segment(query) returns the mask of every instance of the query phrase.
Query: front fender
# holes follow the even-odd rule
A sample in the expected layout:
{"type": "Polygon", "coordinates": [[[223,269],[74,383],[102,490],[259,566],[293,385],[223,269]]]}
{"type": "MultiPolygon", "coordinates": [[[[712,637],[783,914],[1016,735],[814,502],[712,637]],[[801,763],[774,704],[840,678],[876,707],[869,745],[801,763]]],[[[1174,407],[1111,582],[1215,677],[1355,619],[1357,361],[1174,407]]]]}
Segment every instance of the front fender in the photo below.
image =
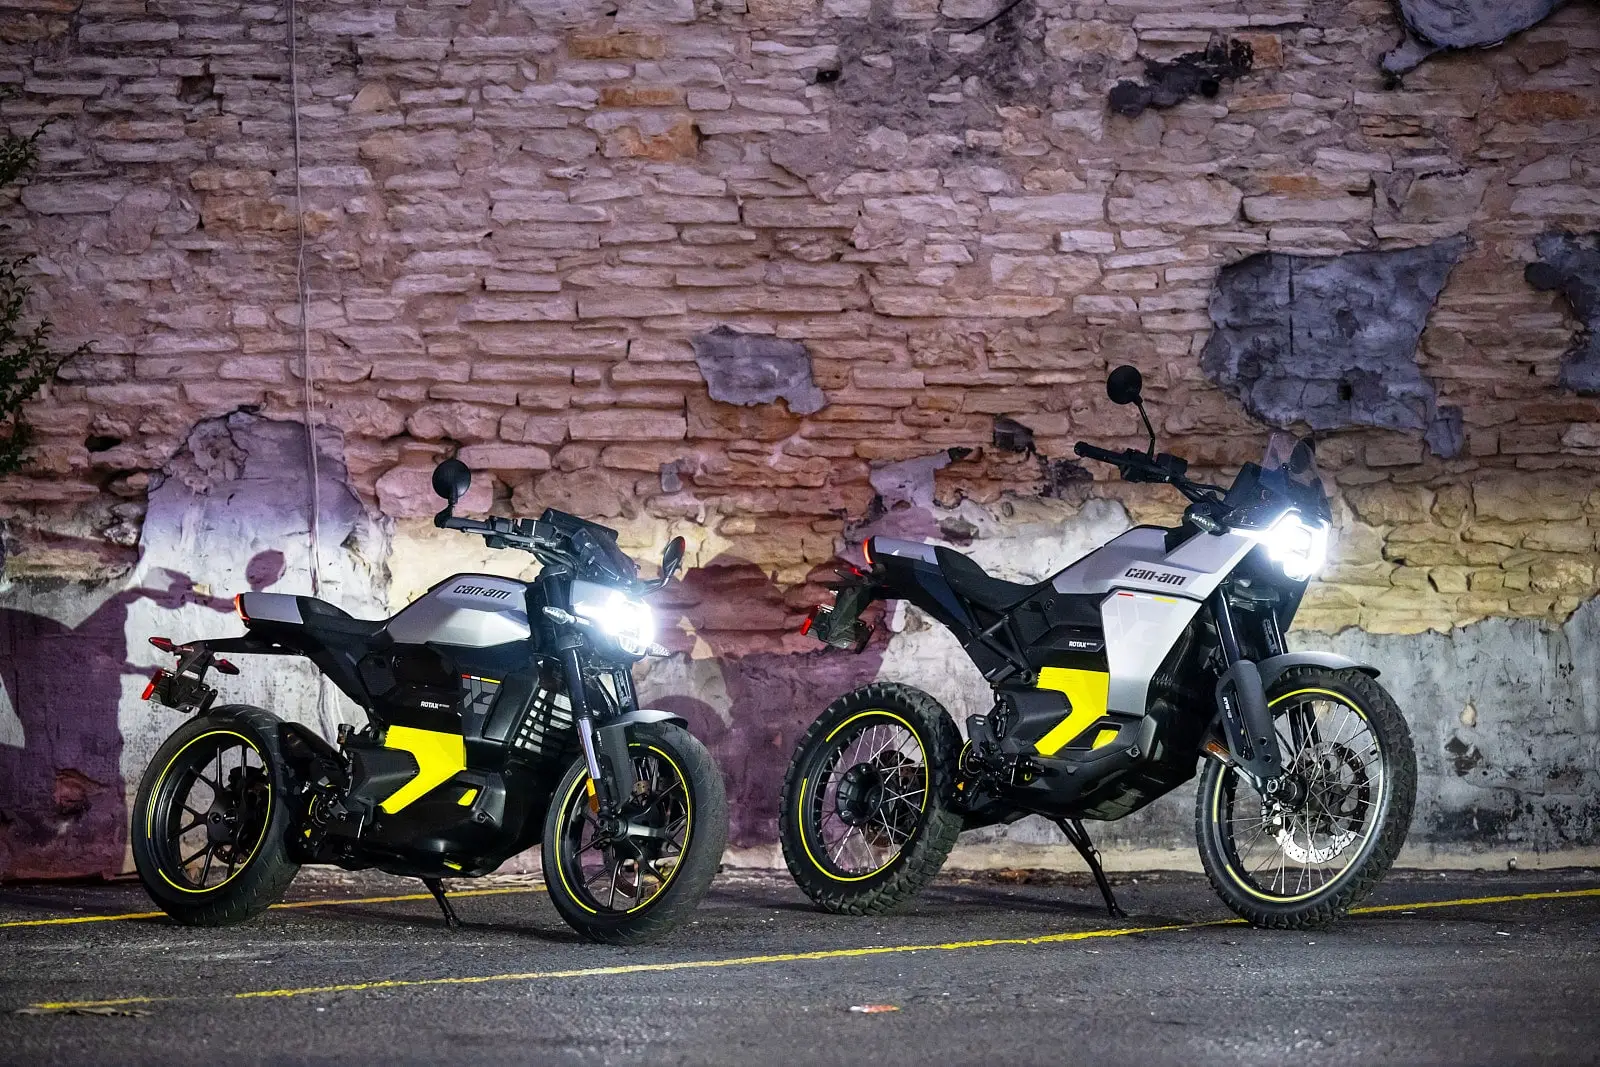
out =
{"type": "Polygon", "coordinates": [[[1261,676],[1263,689],[1269,689],[1277,679],[1289,669],[1299,666],[1313,666],[1332,670],[1355,669],[1375,678],[1381,673],[1377,668],[1333,653],[1318,651],[1283,653],[1258,662],[1256,666],[1261,676]]]}
{"type": "Polygon", "coordinates": [[[687,720],[681,716],[666,711],[655,709],[636,709],[601,721],[597,725],[601,727],[607,727],[666,722],[687,729],[689,725],[687,720]]]}

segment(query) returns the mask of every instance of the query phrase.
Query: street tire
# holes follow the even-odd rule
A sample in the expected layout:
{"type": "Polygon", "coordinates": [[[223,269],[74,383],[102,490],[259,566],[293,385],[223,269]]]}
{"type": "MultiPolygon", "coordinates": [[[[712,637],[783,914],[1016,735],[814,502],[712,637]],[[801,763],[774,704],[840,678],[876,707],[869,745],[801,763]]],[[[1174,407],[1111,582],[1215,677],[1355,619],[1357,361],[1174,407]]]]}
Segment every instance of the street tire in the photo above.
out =
{"type": "Polygon", "coordinates": [[[961,738],[947,710],[928,693],[898,683],[872,683],[837,699],[812,725],[798,744],[785,778],[780,815],[780,837],[787,866],[799,887],[819,906],[831,913],[863,916],[887,913],[910,899],[938,874],[963,828],[963,817],[951,810],[961,738]],[[873,755],[882,744],[890,747],[873,755]]]}
{"type": "Polygon", "coordinates": [[[1417,772],[1411,732],[1395,701],[1375,679],[1358,669],[1338,669],[1293,667],[1273,683],[1266,695],[1277,725],[1286,766],[1309,768],[1312,798],[1298,814],[1270,816],[1248,780],[1218,761],[1207,759],[1196,794],[1196,833],[1203,867],[1216,893],[1235,913],[1260,928],[1312,931],[1329,926],[1356,906],[1389,871],[1406,840],[1415,801],[1417,772]],[[1349,855],[1337,848],[1345,833],[1351,835],[1349,855]],[[1306,744],[1296,750],[1295,716],[1306,744]],[[1258,863],[1251,841],[1268,849],[1258,863]],[[1260,826],[1238,830],[1239,823],[1259,818],[1260,826]],[[1361,836],[1355,837],[1355,813],[1361,813],[1361,836]],[[1316,732],[1304,724],[1318,722],[1316,732]],[[1274,854],[1281,866],[1274,872],[1274,854]]]}
{"type": "Polygon", "coordinates": [[[647,805],[636,801],[628,821],[662,837],[629,838],[608,848],[594,843],[598,820],[590,800],[590,780],[584,758],[576,759],[556,790],[545,820],[542,850],[543,867],[551,901],[564,920],[582,935],[596,942],[627,946],[660,939],[686,920],[700,904],[718,870],[728,838],[728,807],[722,775],[704,745],[684,728],[664,722],[628,726],[629,746],[641,781],[654,780],[647,805]],[[615,894],[616,881],[637,894],[615,894]],[[675,860],[664,877],[660,874],[663,859],[675,860]]]}
{"type": "Polygon", "coordinates": [[[290,859],[286,840],[294,819],[289,802],[289,778],[278,745],[278,717],[262,709],[244,705],[226,705],[183,724],[163,743],[141,779],[131,821],[132,852],[139,879],[154,902],[176,921],[189,926],[224,926],[249,920],[280,901],[300,866],[290,859]]]}

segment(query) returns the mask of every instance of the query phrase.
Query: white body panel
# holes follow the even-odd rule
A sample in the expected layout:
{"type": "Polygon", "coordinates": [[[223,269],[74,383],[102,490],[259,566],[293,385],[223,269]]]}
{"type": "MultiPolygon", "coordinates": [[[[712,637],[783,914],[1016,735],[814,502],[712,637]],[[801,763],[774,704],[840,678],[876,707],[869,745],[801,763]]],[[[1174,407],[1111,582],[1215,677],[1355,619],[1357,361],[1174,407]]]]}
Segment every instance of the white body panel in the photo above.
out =
{"type": "Polygon", "coordinates": [[[240,607],[245,617],[253,621],[274,622],[298,625],[303,621],[296,595],[262,592],[247,592],[240,596],[240,607]]]}
{"type": "Polygon", "coordinates": [[[434,587],[391,619],[386,629],[395,642],[407,644],[435,643],[471,647],[486,647],[526,639],[531,635],[526,610],[524,583],[499,577],[477,574],[456,575],[434,587]]]}
{"type": "Polygon", "coordinates": [[[1206,598],[1256,544],[1256,540],[1231,532],[1220,535],[1197,534],[1169,553],[1165,550],[1165,531],[1157,528],[1139,527],[1129,530],[1065,569],[1051,580],[1056,591],[1071,594],[1098,594],[1120,589],[1156,591],[1197,601],[1206,598]]]}
{"type": "Polygon", "coordinates": [[[1162,594],[1116,592],[1101,604],[1109,677],[1107,695],[1107,710],[1143,716],[1147,706],[1149,682],[1170,650],[1201,606],[1200,601],[1162,594]]]}
{"type": "MultiPolygon", "coordinates": [[[[1145,714],[1150,680],[1205,601],[1259,542],[1254,538],[1230,531],[1218,535],[1197,533],[1168,553],[1165,529],[1136,526],[1065,568],[1050,580],[1057,593],[1103,597],[1100,607],[1109,675],[1107,709],[1137,716],[1145,714]]],[[[933,546],[879,537],[874,540],[874,552],[938,565],[933,546]]]]}

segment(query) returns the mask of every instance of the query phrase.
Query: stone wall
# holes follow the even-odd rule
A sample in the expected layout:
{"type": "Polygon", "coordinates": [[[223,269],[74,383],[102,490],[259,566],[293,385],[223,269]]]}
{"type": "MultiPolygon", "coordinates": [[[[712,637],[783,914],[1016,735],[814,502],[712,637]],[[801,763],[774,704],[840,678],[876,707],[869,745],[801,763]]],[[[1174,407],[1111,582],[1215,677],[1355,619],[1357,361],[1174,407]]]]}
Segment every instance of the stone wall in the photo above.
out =
{"type": "MultiPolygon", "coordinates": [[[[1600,229],[1600,18],[1574,3],[1496,49],[1436,55],[1391,85],[1377,63],[1402,37],[1393,9],[1379,0],[1108,0],[1093,2],[958,0],[490,0],[470,5],[320,2],[299,8],[297,133],[285,6],[229,0],[39,0],[0,10],[0,117],[21,131],[48,120],[39,175],[6,206],[7,246],[37,252],[37,302],[65,340],[95,343],[30,410],[40,436],[29,470],[0,480],[7,607],[50,621],[141,587],[151,489],[170,481],[197,425],[241,412],[275,423],[304,421],[301,343],[309,347],[313,419],[338,437],[345,482],[385,537],[320,551],[400,604],[438,577],[486,561],[478,546],[432,531],[428,469],[452,453],[475,469],[479,505],[523,514],[550,504],[614,524],[640,553],[683,532],[694,568],[665,600],[676,659],[653,669],[657,696],[693,707],[741,798],[735,839],[749,847],[771,840],[776,775],[803,722],[850,684],[900,670],[961,707],[982,698],[947,656],[919,660],[914,625],[857,659],[822,657],[794,630],[836,557],[880,530],[962,544],[1007,576],[1041,576],[1126,522],[1171,520],[1178,500],[1071,462],[1071,442],[1143,443],[1133,419],[1103,396],[1108,366],[1139,364],[1164,445],[1218,476],[1261,452],[1265,418],[1316,426],[1338,518],[1335,564],[1309,597],[1300,624],[1370,641],[1371,656],[1403,661],[1440,641],[1491,658],[1516,625],[1552,635],[1598,588],[1600,402],[1563,384],[1563,364],[1585,344],[1566,289],[1523,279],[1541,237],[1600,229]],[[1448,247],[1409,334],[1393,332],[1387,284],[1295,292],[1279,323],[1295,358],[1257,349],[1243,379],[1202,354],[1217,327],[1240,330],[1224,269],[1272,252],[1292,277],[1360,253],[1448,247]],[[1124,116],[1107,104],[1116,83],[1157,84],[1225,38],[1248,46],[1249,67],[1124,116]],[[302,242],[308,313],[302,330],[296,275],[302,242]],[[1365,364],[1366,338],[1382,333],[1386,359],[1365,364]]],[[[1580,805],[1556,824],[1502,796],[1494,826],[1470,826],[1450,775],[1469,682],[1414,694],[1431,808],[1418,840],[1476,847],[1592,845],[1596,814],[1580,805]]],[[[43,720],[18,666],[38,659],[17,622],[1,674],[20,737],[43,720]]],[[[1510,688],[1474,721],[1509,731],[1548,713],[1510,688]]],[[[199,555],[184,573],[202,586],[230,578],[243,544],[199,555]]],[[[1596,796],[1600,781],[1556,744],[1565,788],[1596,796]]],[[[40,825],[81,823],[92,806],[69,788],[40,825]]],[[[1565,662],[1550,644],[1506,669],[1551,673],[1565,662]]],[[[120,731],[154,732],[147,710],[124,698],[120,731]]],[[[1595,729],[1592,690],[1556,733],[1595,729]]],[[[1172,832],[1133,827],[1127,843],[1172,844],[1172,832]]],[[[23,805],[11,778],[0,790],[1,823],[23,805]]],[[[58,871],[116,866],[63,853],[58,871]]],[[[273,588],[305,590],[309,575],[294,566],[273,588]]],[[[85,773],[66,756],[40,782],[85,773]]]]}

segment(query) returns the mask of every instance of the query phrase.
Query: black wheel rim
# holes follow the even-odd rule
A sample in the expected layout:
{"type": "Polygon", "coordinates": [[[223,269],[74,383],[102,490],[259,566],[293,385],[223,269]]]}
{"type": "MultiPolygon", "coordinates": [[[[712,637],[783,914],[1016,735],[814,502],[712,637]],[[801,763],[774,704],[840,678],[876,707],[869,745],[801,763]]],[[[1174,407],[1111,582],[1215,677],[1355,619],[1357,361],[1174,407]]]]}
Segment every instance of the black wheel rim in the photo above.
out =
{"type": "Polygon", "coordinates": [[[1387,774],[1381,744],[1372,723],[1353,699],[1330,690],[1311,690],[1289,694],[1274,701],[1275,723],[1287,773],[1295,775],[1305,798],[1290,807],[1259,794],[1230,767],[1219,773],[1212,800],[1213,827],[1232,879],[1251,896],[1268,901],[1293,904],[1315,896],[1352,870],[1370,850],[1385,819],[1387,774]]]}
{"type": "Polygon", "coordinates": [[[251,740],[235,731],[213,731],[190,740],[170,759],[152,793],[146,815],[146,832],[160,877],[173,889],[190,894],[216,891],[243,872],[259,851],[271,820],[273,789],[264,756],[251,740]]]}
{"type": "Polygon", "coordinates": [[[632,759],[640,787],[609,826],[601,822],[587,776],[579,776],[565,799],[558,837],[558,873],[568,894],[585,910],[596,915],[621,915],[639,911],[658,900],[674,880],[687,851],[693,829],[693,805],[690,784],[679,764],[665,751],[653,745],[632,759]]]}
{"type": "Polygon", "coordinates": [[[868,712],[848,720],[826,738],[801,786],[798,803],[802,844],[814,864],[832,879],[849,881],[870,878],[889,868],[915,839],[926,814],[930,783],[926,752],[916,731],[899,716],[885,712],[868,712]]]}

